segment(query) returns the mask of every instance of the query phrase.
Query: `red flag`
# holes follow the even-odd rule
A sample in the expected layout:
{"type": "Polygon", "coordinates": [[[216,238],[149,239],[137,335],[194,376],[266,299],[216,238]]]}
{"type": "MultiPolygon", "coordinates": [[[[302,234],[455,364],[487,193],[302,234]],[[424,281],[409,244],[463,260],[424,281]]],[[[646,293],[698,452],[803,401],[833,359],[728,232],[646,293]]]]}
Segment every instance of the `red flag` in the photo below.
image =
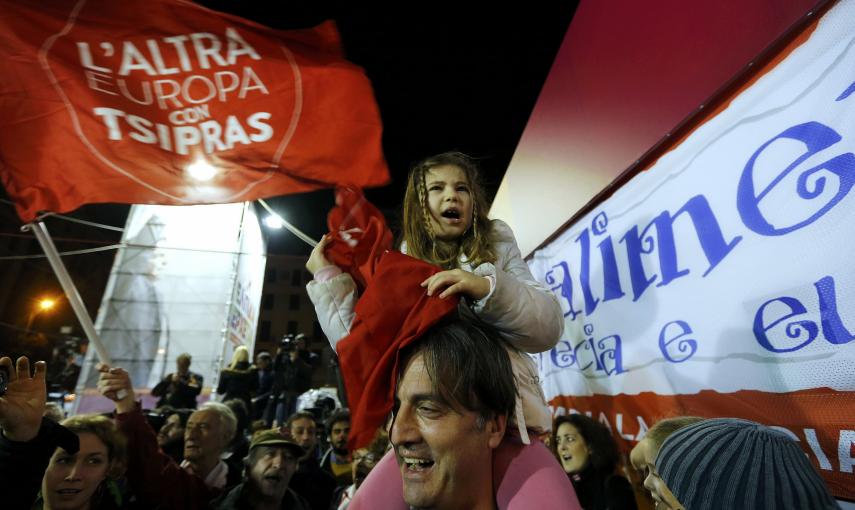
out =
{"type": "Polygon", "coordinates": [[[278,31],[183,0],[63,1],[0,0],[0,175],[23,220],[30,221],[41,210],[64,212],[92,202],[187,204],[231,202],[317,189],[345,182],[365,187],[386,184],[389,175],[381,151],[381,122],[370,84],[361,69],[343,60],[338,33],[331,21],[309,30],[278,31]],[[208,181],[188,177],[188,167],[201,160],[217,169],[208,181]]]}
{"type": "Polygon", "coordinates": [[[332,263],[351,275],[356,283],[360,293],[365,289],[375,271],[375,267],[381,255],[392,248],[393,236],[381,212],[365,198],[360,188],[343,186],[336,188],[336,206],[328,213],[328,226],[333,237],[332,241],[326,246],[325,254],[332,263]]]}
{"type": "Polygon", "coordinates": [[[395,251],[390,251],[383,254],[376,266],[376,271],[355,307],[355,318],[350,334],[336,344],[351,412],[351,432],[349,438],[349,449],[353,451],[370,443],[392,409],[399,359],[399,351],[422,336],[428,329],[457,309],[459,299],[457,295],[444,299],[428,296],[419,283],[443,269],[395,251]]]}

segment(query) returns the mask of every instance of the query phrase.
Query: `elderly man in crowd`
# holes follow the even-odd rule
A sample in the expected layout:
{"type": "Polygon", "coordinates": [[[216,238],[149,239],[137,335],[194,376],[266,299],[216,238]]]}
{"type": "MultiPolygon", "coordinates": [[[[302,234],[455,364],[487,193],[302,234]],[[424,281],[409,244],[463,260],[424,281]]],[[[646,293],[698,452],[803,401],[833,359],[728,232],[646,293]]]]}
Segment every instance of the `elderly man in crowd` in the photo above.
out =
{"type": "Polygon", "coordinates": [[[263,430],[254,435],[250,444],[249,455],[246,461],[246,470],[245,481],[227,492],[211,503],[212,510],[224,510],[250,508],[258,510],[310,510],[308,503],[289,488],[289,483],[297,467],[298,459],[304,454],[304,450],[297,444],[281,435],[277,430],[263,430]]]}
{"type": "Polygon", "coordinates": [[[225,488],[240,483],[242,473],[230,471],[220,457],[234,435],[236,427],[236,418],[228,407],[220,403],[208,402],[190,416],[186,424],[184,440],[184,460],[180,466],[158,448],[156,435],[140,411],[128,373],[120,368],[112,368],[102,364],[98,368],[101,373],[98,384],[99,391],[105,396],[113,400],[116,406],[116,420],[119,428],[128,438],[128,464],[127,477],[134,493],[147,506],[180,509],[205,508],[209,501],[220,494],[225,488]]]}

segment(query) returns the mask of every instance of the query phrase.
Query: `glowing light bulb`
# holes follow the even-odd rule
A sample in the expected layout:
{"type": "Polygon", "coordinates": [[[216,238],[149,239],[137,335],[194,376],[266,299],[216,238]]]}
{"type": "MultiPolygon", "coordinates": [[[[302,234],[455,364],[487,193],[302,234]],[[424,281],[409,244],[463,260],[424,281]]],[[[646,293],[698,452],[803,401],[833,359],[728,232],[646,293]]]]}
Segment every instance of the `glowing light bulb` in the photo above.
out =
{"type": "Polygon", "coordinates": [[[44,311],[46,311],[52,309],[55,305],[55,301],[52,299],[47,298],[40,300],[38,304],[40,309],[44,311]]]}
{"type": "Polygon", "coordinates": [[[212,179],[217,174],[217,169],[203,158],[201,157],[187,167],[187,173],[194,179],[200,181],[207,181],[212,179]]]}
{"type": "Polygon", "coordinates": [[[283,222],[282,218],[276,215],[268,215],[264,220],[265,225],[269,228],[274,229],[281,229],[283,226],[283,222]]]}

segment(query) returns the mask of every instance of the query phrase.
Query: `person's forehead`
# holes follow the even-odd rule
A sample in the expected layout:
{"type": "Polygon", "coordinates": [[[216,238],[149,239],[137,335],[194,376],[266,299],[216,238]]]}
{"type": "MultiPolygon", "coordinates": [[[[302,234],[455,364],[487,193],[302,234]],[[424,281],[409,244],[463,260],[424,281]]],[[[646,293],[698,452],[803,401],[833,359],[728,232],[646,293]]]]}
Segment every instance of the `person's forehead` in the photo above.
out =
{"type": "Polygon", "coordinates": [[[193,424],[210,424],[219,423],[219,417],[218,413],[212,410],[198,410],[193,413],[188,420],[188,425],[193,424]]]}
{"type": "Polygon", "coordinates": [[[420,352],[408,361],[398,386],[397,392],[399,400],[406,400],[428,398],[435,399],[439,399],[424,362],[423,356],[420,352]]]}
{"type": "Polygon", "coordinates": [[[578,430],[576,426],[569,422],[565,422],[560,424],[557,432],[559,436],[567,435],[567,434],[571,435],[576,436],[580,435],[578,430]]]}
{"type": "Polygon", "coordinates": [[[180,416],[177,414],[172,414],[167,417],[166,422],[166,423],[173,424],[180,424],[180,416]]]}
{"type": "Polygon", "coordinates": [[[263,445],[258,447],[260,456],[265,456],[279,454],[283,456],[283,457],[296,458],[293,451],[287,446],[283,445],[263,445]]]}
{"type": "Polygon", "coordinates": [[[425,178],[426,182],[442,181],[461,182],[468,182],[466,175],[462,168],[456,165],[447,164],[445,165],[441,165],[428,169],[425,174],[425,178]]]}
{"type": "Polygon", "coordinates": [[[634,467],[641,468],[648,464],[654,464],[655,459],[651,458],[650,451],[650,441],[643,439],[632,450],[630,454],[630,461],[634,467]]]}
{"type": "Polygon", "coordinates": [[[297,418],[292,422],[291,427],[294,428],[315,428],[315,422],[308,418],[297,418]]]}
{"type": "Polygon", "coordinates": [[[104,455],[108,455],[108,447],[98,436],[92,433],[84,432],[78,434],[79,442],[78,456],[85,456],[99,453],[104,455]]]}
{"type": "Polygon", "coordinates": [[[331,428],[334,429],[341,429],[345,428],[350,427],[350,421],[348,420],[340,420],[333,423],[333,424],[331,428]]]}

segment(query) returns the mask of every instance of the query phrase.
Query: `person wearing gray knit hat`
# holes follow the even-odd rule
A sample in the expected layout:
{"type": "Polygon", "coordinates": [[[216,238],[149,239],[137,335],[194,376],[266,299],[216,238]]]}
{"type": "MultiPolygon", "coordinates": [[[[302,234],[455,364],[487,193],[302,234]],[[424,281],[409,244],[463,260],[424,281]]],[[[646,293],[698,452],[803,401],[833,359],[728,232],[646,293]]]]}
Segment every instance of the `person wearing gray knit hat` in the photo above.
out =
{"type": "Polygon", "coordinates": [[[672,493],[687,510],[716,510],[720,509],[741,510],[813,510],[840,509],[820,477],[796,442],[781,432],[751,421],[730,418],[704,420],[675,432],[664,441],[655,461],[657,471],[672,493]]]}

